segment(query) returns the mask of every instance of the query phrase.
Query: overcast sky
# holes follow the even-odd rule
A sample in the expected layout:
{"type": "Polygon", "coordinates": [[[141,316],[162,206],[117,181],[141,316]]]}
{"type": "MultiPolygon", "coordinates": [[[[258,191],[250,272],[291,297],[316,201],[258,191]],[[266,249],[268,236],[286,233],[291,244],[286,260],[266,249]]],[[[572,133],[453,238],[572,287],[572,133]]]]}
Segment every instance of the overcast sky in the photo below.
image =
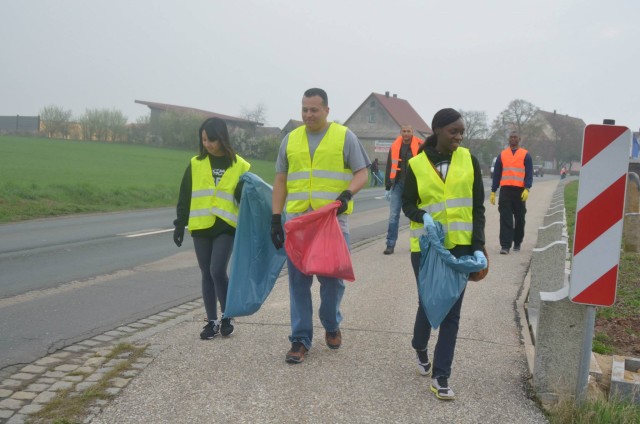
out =
{"type": "Polygon", "coordinates": [[[0,115],[37,115],[43,107],[51,104],[71,109],[77,118],[88,108],[114,108],[122,111],[132,123],[150,110],[133,102],[137,99],[198,108],[234,116],[261,103],[266,107],[267,125],[281,127],[291,118],[299,119],[302,93],[309,87],[322,87],[329,93],[330,118],[344,122],[371,93],[389,91],[408,101],[430,126],[434,112],[444,107],[487,112],[489,123],[515,98],[527,100],[540,108],[583,119],[588,125],[609,117],[637,132],[640,120],[640,0],[472,0],[442,1],[412,0],[367,1],[239,0],[120,0],[98,1],[76,0],[4,0],[0,6],[0,115]]]}

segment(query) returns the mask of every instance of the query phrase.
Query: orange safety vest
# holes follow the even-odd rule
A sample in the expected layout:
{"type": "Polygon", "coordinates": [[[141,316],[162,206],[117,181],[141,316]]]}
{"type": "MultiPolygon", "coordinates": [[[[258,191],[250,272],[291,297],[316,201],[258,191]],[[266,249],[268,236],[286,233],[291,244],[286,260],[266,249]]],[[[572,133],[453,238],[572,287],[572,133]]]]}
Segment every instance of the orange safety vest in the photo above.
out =
{"type": "MultiPolygon", "coordinates": [[[[403,141],[402,136],[398,136],[394,141],[391,147],[391,165],[389,178],[392,180],[396,177],[396,173],[401,169],[401,163],[400,152],[403,141]]],[[[411,141],[410,146],[412,152],[412,156],[416,156],[419,148],[423,141],[417,137],[413,136],[411,141]]]]}
{"type": "Polygon", "coordinates": [[[524,163],[525,157],[528,152],[527,149],[519,148],[513,153],[510,147],[501,152],[501,160],[503,168],[500,182],[500,186],[508,186],[525,187],[525,167],[524,163]]]}

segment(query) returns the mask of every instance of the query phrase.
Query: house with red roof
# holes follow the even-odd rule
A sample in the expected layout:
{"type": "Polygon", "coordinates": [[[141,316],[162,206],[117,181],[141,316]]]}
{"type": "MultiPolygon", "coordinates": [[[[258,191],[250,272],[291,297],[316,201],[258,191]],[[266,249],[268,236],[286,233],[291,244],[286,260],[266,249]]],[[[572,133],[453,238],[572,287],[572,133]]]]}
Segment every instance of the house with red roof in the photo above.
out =
{"type": "Polygon", "coordinates": [[[389,149],[392,143],[400,134],[401,126],[410,124],[413,128],[415,136],[423,140],[432,133],[432,130],[407,100],[398,98],[396,94],[391,95],[388,91],[383,94],[371,93],[365,100],[344,123],[352,131],[357,135],[372,160],[377,157],[382,163],[386,162],[389,149]]]}

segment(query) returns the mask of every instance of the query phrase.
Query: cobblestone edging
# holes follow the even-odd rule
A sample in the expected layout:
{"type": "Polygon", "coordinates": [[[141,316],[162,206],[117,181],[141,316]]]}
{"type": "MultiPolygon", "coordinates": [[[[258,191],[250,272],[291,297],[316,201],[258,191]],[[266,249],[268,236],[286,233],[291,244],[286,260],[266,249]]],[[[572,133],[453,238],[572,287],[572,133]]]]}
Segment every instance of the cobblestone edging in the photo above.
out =
{"type": "MultiPolygon", "coordinates": [[[[38,412],[62,390],[71,390],[71,396],[79,395],[100,380],[117,365],[127,360],[129,353],[124,353],[106,361],[119,343],[130,343],[134,345],[142,339],[177,323],[189,319],[194,311],[202,306],[202,300],[196,300],[181,305],[71,345],[21,368],[15,373],[0,381],[0,424],[20,424],[28,422],[29,415],[38,412]]],[[[105,391],[110,395],[116,395],[158,355],[163,347],[151,345],[132,364],[132,368],[109,380],[109,386],[105,391]]],[[[88,409],[88,415],[83,422],[88,423],[108,404],[108,400],[97,399],[88,409]]]]}

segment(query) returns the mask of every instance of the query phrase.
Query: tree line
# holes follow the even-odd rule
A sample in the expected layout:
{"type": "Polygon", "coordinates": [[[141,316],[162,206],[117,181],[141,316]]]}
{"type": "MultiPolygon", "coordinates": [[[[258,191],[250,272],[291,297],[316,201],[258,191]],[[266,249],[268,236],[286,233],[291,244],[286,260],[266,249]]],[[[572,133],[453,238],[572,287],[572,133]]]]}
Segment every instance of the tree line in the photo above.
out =
{"type": "MultiPolygon", "coordinates": [[[[572,163],[580,160],[582,135],[582,128],[564,127],[563,130],[550,132],[541,115],[538,107],[524,99],[514,99],[490,124],[484,111],[468,111],[460,110],[466,126],[464,145],[469,148],[478,158],[482,165],[488,166],[492,160],[508,143],[508,133],[516,129],[522,137],[522,146],[528,149],[532,157],[539,164],[552,159],[557,170],[564,166],[570,169],[572,163]]],[[[168,112],[162,113],[154,123],[152,129],[149,116],[141,117],[133,124],[127,124],[127,118],[121,111],[114,109],[88,109],[74,121],[71,111],[55,105],[43,107],[40,113],[46,135],[53,138],[75,138],[79,139],[156,145],[189,149],[193,150],[197,144],[194,129],[201,125],[203,118],[200,114],[168,112]]],[[[249,157],[270,157],[276,152],[279,141],[272,138],[261,140],[254,140],[244,131],[240,129],[230,134],[233,143],[249,157]]],[[[254,122],[266,123],[266,107],[261,103],[252,109],[242,108],[241,117],[254,122]]]]}

